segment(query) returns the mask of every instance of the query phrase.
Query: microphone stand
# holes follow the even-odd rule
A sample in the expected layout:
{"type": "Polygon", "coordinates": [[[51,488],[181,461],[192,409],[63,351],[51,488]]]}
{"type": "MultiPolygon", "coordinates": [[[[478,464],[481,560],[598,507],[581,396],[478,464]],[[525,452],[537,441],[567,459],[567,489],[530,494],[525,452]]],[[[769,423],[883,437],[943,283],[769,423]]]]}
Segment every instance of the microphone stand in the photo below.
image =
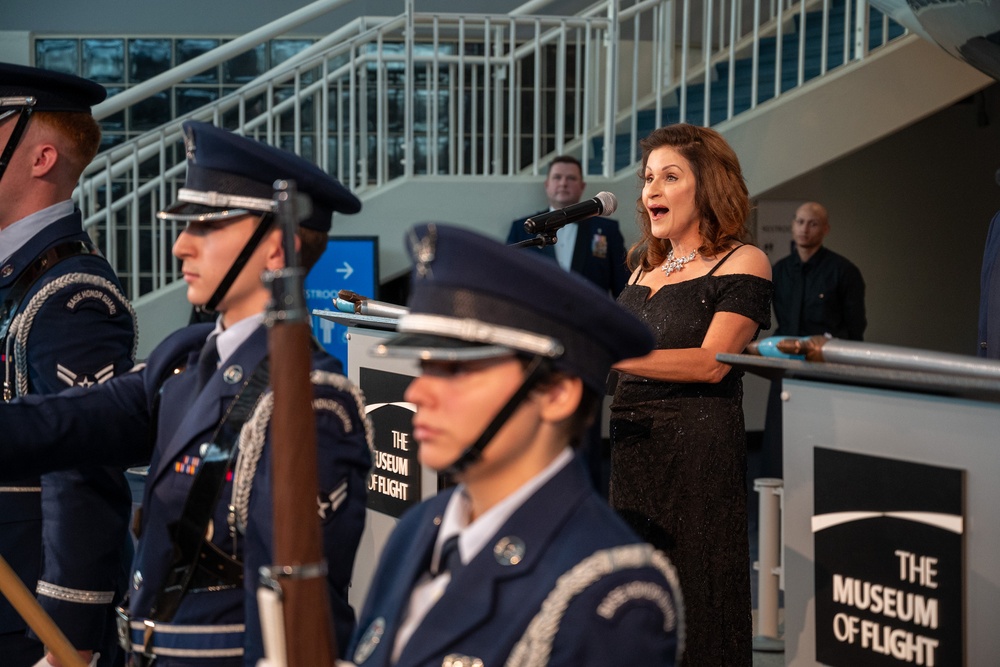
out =
{"type": "Polygon", "coordinates": [[[524,247],[543,247],[553,245],[557,242],[557,231],[568,224],[575,224],[579,221],[562,221],[560,222],[553,222],[546,224],[543,230],[537,233],[534,237],[510,244],[508,246],[517,248],[524,247]]]}
{"type": "Polygon", "coordinates": [[[557,242],[556,230],[552,229],[538,233],[534,237],[510,244],[509,247],[519,248],[522,247],[544,247],[549,245],[553,245],[557,242]]]}

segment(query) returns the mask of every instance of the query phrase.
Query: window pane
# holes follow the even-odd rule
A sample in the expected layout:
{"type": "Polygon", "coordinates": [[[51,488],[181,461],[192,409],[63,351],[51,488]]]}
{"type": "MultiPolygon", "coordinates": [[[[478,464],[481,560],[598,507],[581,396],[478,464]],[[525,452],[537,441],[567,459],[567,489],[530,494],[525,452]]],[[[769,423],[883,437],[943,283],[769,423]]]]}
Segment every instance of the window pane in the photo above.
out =
{"type": "Polygon", "coordinates": [[[131,107],[130,112],[131,120],[130,131],[153,129],[168,122],[171,116],[168,92],[161,92],[140,102],[131,107]]]}
{"type": "MultiPolygon", "coordinates": [[[[121,131],[125,129],[125,111],[120,111],[100,121],[103,130],[108,131],[121,131]]],[[[114,95],[122,92],[125,88],[117,87],[107,87],[108,95],[109,98],[114,95]]]]}
{"type": "Polygon", "coordinates": [[[282,39],[280,40],[273,40],[270,45],[271,47],[271,67],[275,67],[289,58],[303,50],[312,44],[312,40],[302,39],[282,39]]]}
{"type": "Polygon", "coordinates": [[[251,50],[235,57],[223,64],[223,71],[224,83],[246,83],[252,80],[265,71],[265,45],[260,45],[251,50]]]}
{"type": "Polygon", "coordinates": [[[125,136],[121,134],[115,134],[104,132],[103,131],[100,146],[100,150],[101,152],[125,142],[125,136]]]}
{"type": "MultiPolygon", "coordinates": [[[[219,46],[221,42],[217,39],[177,39],[176,44],[176,63],[180,64],[190,60],[219,46]]],[[[186,83],[217,83],[219,78],[217,65],[186,80],[186,83]]]]}
{"type": "MultiPolygon", "coordinates": [[[[300,94],[294,104],[279,115],[279,119],[281,130],[294,131],[295,107],[300,108],[300,130],[306,132],[314,131],[315,125],[315,104],[317,95],[304,95],[300,94]]],[[[294,87],[276,88],[274,98],[275,106],[284,101],[295,97],[294,87]]]]}
{"type": "Polygon", "coordinates": [[[35,65],[40,68],[75,75],[79,73],[79,48],[78,41],[74,39],[41,39],[35,41],[35,65]]]}
{"type": "Polygon", "coordinates": [[[130,82],[134,83],[144,81],[171,68],[171,44],[169,39],[131,39],[129,43],[130,82]]]}
{"type": "MultiPolygon", "coordinates": [[[[315,163],[315,143],[312,137],[302,136],[300,139],[301,151],[300,155],[305,159],[315,163]]],[[[279,144],[281,149],[295,153],[294,135],[289,134],[285,134],[281,136],[279,144]]]]}
{"type": "Polygon", "coordinates": [[[124,41],[119,39],[83,39],[82,44],[82,77],[101,82],[124,83],[124,41]]]}
{"type": "MultiPolygon", "coordinates": [[[[270,43],[270,67],[274,68],[313,44],[313,40],[303,39],[292,40],[290,39],[274,40],[270,43]]],[[[315,81],[319,73],[319,68],[314,69],[301,73],[300,78],[303,85],[311,83],[315,81]]]]}
{"type": "Polygon", "coordinates": [[[184,115],[218,99],[218,93],[215,89],[195,88],[176,88],[176,107],[178,116],[184,115]]]}

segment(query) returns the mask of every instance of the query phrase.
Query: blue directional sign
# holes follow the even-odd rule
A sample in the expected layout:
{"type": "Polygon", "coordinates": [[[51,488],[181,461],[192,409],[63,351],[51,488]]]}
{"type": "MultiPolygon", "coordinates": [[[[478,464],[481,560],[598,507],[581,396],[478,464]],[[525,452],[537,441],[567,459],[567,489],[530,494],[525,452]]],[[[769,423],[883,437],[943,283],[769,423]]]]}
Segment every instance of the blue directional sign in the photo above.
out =
{"type": "MultiPolygon", "coordinates": [[[[340,290],[348,290],[373,299],[378,299],[378,236],[358,236],[354,237],[330,237],[326,251],[310,272],[305,281],[307,306],[310,313],[315,310],[336,310],[334,302],[340,290]]],[[[312,315],[313,330],[316,337],[328,352],[341,360],[347,369],[347,326],[312,315]]]]}

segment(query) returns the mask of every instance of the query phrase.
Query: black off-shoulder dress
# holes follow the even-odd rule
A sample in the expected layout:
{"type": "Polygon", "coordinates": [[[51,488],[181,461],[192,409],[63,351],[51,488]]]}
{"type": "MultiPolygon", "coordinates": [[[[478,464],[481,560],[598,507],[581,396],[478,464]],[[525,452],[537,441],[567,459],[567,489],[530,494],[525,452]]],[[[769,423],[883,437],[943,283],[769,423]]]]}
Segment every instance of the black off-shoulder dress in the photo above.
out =
{"type": "MultiPolygon", "coordinates": [[[[687,630],[684,667],[750,666],[752,634],[747,521],[746,446],[742,396],[742,372],[734,369],[718,384],[664,382],[622,373],[618,378],[611,410],[612,457],[610,503],[644,539],[665,552],[677,567],[684,600],[687,630]]],[[[729,254],[705,276],[663,287],[651,295],[649,287],[629,284],[617,301],[651,326],[660,349],[700,347],[715,312],[724,311],[742,314],[768,329],[772,288],[770,281],[747,274],[714,275],[729,254]]]]}

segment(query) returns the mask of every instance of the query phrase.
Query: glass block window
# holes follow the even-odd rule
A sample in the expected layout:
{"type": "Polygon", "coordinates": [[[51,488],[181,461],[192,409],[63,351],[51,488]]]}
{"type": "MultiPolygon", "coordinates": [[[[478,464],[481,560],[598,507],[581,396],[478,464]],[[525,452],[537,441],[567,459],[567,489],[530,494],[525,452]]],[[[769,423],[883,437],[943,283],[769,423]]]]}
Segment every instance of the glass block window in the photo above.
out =
{"type": "Polygon", "coordinates": [[[223,81],[227,84],[247,84],[259,75],[266,71],[266,51],[263,44],[256,48],[238,55],[223,64],[223,81]]]}
{"type": "MultiPolygon", "coordinates": [[[[42,68],[81,76],[103,84],[111,97],[218,47],[228,41],[227,37],[154,36],[53,36],[35,36],[33,45],[35,65],[42,68]]],[[[298,38],[273,40],[241,55],[197,73],[168,89],[101,120],[102,134],[101,150],[107,150],[225,96],[312,45],[314,39],[298,38]]],[[[154,213],[161,202],[142,195],[136,203],[115,211],[111,223],[100,222],[93,232],[99,237],[113,240],[120,249],[127,248],[137,233],[140,253],[118,252],[115,268],[128,293],[137,284],[139,292],[133,298],[152,288],[155,275],[160,275],[155,265],[170,263],[169,242],[163,256],[155,239],[160,238],[154,213]],[[132,220],[133,213],[140,222],[136,225],[132,220]]],[[[158,157],[139,164],[137,175],[130,172],[117,175],[110,185],[116,198],[136,189],[135,176],[140,184],[152,179],[160,173],[161,166],[158,157]]],[[[282,146],[293,148],[293,116],[290,112],[277,119],[289,129],[282,132],[282,146]]],[[[306,136],[300,141],[302,153],[309,159],[315,159],[317,149],[312,138],[306,136]]],[[[303,128],[315,126],[316,109],[309,107],[303,118],[303,128]]],[[[250,102],[259,111],[266,107],[263,96],[250,102]]],[[[292,90],[279,89],[277,102],[291,95],[292,90]]],[[[96,194],[106,203],[106,185],[100,185],[96,194]]],[[[175,154],[183,161],[183,146],[178,143],[175,154]]],[[[235,126],[235,119],[228,113],[223,119],[235,126]]]]}
{"type": "Polygon", "coordinates": [[[82,57],[80,74],[84,77],[102,83],[125,83],[125,62],[124,39],[82,39],[81,44],[82,57]]]}
{"type": "Polygon", "coordinates": [[[312,44],[312,40],[283,39],[281,40],[273,40],[270,44],[270,59],[272,67],[279,65],[300,52],[312,44]]]}
{"type": "Polygon", "coordinates": [[[140,82],[149,79],[170,69],[172,65],[171,55],[172,49],[171,39],[133,39],[128,42],[129,58],[129,77],[131,82],[140,82]]]}
{"type": "MultiPolygon", "coordinates": [[[[226,37],[152,36],[146,37],[93,37],[37,36],[34,41],[35,65],[45,69],[74,74],[99,82],[107,88],[110,96],[143,82],[214,49],[230,39],[226,37]]],[[[226,95],[312,45],[316,41],[310,38],[276,39],[197,74],[154,97],[101,121],[103,133],[102,149],[111,147],[226,95]]]]}
{"type": "Polygon", "coordinates": [[[73,39],[51,39],[36,43],[36,65],[41,68],[69,74],[78,74],[80,69],[79,60],[79,40],[73,39]]]}
{"type": "MultiPolygon", "coordinates": [[[[175,64],[182,64],[215,48],[222,44],[220,39],[190,39],[175,39],[175,64]]],[[[217,83],[219,79],[218,67],[213,67],[186,80],[185,83],[198,84],[217,83]]]]}

